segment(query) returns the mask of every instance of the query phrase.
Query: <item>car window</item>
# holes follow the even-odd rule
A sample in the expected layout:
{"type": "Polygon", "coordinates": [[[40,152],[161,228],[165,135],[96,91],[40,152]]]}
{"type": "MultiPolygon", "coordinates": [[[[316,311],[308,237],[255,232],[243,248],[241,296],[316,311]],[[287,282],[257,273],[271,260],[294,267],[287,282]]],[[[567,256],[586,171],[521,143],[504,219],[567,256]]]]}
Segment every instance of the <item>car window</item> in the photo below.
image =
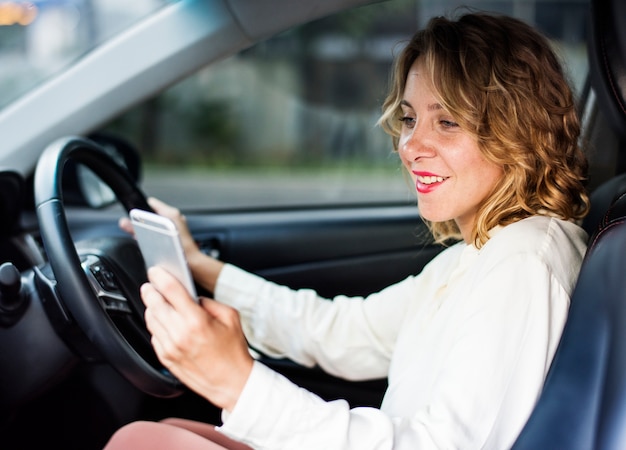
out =
{"type": "MultiPolygon", "coordinates": [[[[404,177],[390,140],[376,124],[386,89],[393,56],[407,39],[433,15],[454,12],[457,2],[436,0],[394,0],[360,8],[290,30],[203,70],[140,105],[108,124],[106,129],[127,136],[140,150],[144,164],[143,188],[146,192],[184,208],[236,208],[415,202],[414,189],[404,177]]],[[[549,36],[565,63],[576,92],[581,91],[587,72],[585,37],[586,29],[587,1],[571,1],[472,2],[474,8],[514,15],[540,28],[549,36]]]]}
{"type": "Polygon", "coordinates": [[[68,67],[71,63],[140,19],[147,16],[172,1],[168,0],[35,0],[31,1],[15,0],[7,1],[0,1],[0,94],[0,109],[15,100],[46,79],[68,67]]]}

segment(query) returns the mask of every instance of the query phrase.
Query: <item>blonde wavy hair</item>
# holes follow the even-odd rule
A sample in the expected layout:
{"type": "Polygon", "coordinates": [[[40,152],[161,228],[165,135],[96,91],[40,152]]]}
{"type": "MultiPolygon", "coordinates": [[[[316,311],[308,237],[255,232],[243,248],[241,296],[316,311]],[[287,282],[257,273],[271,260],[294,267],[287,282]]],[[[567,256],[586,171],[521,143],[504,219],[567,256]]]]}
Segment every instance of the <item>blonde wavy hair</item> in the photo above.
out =
{"type": "MultiPolygon", "coordinates": [[[[559,61],[546,38],[525,23],[514,18],[480,13],[469,13],[455,20],[439,17],[431,19],[426,28],[416,33],[395,61],[389,94],[383,104],[383,113],[378,122],[392,138],[394,149],[398,149],[402,112],[401,107],[408,71],[417,58],[423,58],[438,99],[464,130],[474,135],[485,157],[503,168],[504,175],[493,191],[479,208],[471,237],[475,245],[480,248],[489,238],[489,230],[499,225],[503,226],[533,215],[551,215],[567,220],[581,220],[589,211],[589,199],[586,191],[587,161],[579,145],[580,125],[574,98],[559,61]]],[[[460,231],[453,220],[445,222],[426,222],[437,242],[460,238],[460,231]]]]}

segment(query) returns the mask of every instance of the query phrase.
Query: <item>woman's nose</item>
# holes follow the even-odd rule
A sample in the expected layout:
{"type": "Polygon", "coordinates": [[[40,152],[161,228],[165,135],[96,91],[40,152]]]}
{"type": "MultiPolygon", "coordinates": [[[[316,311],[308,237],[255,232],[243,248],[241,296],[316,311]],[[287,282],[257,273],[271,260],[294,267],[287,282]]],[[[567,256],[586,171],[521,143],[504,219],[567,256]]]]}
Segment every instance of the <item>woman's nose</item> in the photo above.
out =
{"type": "Polygon", "coordinates": [[[408,161],[414,161],[420,158],[425,158],[435,156],[435,148],[433,140],[429,131],[424,127],[420,127],[416,124],[415,128],[411,132],[411,133],[401,138],[399,144],[399,151],[402,157],[408,161]]]}

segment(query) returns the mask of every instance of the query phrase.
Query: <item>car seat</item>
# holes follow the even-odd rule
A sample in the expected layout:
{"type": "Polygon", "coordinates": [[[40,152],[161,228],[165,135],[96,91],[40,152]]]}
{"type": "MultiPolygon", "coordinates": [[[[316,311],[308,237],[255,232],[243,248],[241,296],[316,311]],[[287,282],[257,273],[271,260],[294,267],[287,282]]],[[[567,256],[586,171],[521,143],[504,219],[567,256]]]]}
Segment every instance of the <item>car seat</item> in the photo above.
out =
{"type": "MultiPolygon", "coordinates": [[[[626,175],[618,175],[594,191],[591,198],[592,212],[585,224],[591,235],[588,248],[572,298],[570,312],[562,337],[541,395],[527,423],[512,449],[566,449],[626,449],[626,175]]],[[[626,127],[626,29],[618,21],[626,19],[626,3],[622,0],[600,0],[592,2],[592,32],[590,36],[590,65],[592,84],[602,111],[618,134],[619,139],[623,144],[626,127]]]]}

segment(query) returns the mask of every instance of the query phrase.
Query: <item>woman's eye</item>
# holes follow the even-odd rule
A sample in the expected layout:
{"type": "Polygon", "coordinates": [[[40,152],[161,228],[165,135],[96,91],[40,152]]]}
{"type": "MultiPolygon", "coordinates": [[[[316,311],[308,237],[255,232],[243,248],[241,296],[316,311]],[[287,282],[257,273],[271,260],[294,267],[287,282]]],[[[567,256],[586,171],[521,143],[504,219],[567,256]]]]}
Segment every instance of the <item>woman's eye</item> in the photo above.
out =
{"type": "Polygon", "coordinates": [[[405,127],[409,128],[413,128],[415,124],[415,119],[411,117],[408,116],[404,116],[399,119],[403,124],[405,127]]]}
{"type": "Polygon", "coordinates": [[[444,119],[440,120],[440,124],[445,128],[451,128],[458,127],[458,123],[455,122],[450,120],[442,120],[444,119]]]}

